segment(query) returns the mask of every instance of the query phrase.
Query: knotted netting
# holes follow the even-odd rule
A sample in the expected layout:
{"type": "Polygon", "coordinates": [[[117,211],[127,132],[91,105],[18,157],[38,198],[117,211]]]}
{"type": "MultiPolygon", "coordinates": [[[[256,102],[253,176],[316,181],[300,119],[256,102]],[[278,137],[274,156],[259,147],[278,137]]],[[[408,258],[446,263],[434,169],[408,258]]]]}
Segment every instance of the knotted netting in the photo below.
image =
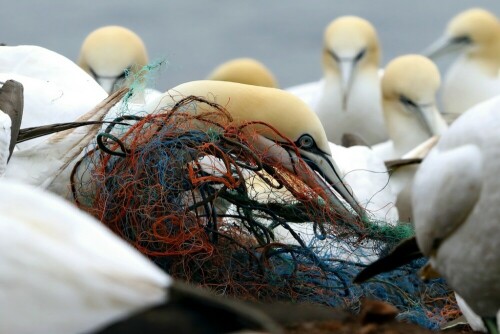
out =
{"type": "Polygon", "coordinates": [[[456,307],[449,289],[441,279],[423,283],[417,275],[422,263],[418,261],[363,285],[352,285],[352,280],[361,269],[413,233],[409,225],[393,226],[367,218],[356,219],[324,201],[319,188],[309,185],[284,166],[280,159],[270,159],[268,153],[254,146],[257,132],[272,132],[277,139],[275,145],[284,145],[297,156],[296,164],[305,164],[296,145],[269,125],[257,122],[236,123],[224,108],[208,100],[190,96],[173,106],[145,116],[123,115],[116,120],[130,122],[130,126],[108,126],[97,136],[94,148],[88,151],[75,167],[72,176],[73,194],[78,205],[95,216],[174,277],[210,288],[221,294],[263,301],[288,301],[318,303],[357,311],[362,297],[386,300],[400,309],[402,318],[432,328],[456,316],[456,307]],[[188,112],[195,103],[197,112],[188,112]]]}

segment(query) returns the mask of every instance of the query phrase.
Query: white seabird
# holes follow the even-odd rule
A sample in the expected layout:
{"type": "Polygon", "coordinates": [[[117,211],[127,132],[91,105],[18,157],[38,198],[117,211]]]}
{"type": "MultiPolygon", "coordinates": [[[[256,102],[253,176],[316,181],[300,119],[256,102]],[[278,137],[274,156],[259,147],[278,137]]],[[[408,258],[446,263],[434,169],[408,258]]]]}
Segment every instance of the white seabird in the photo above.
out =
{"type": "Polygon", "coordinates": [[[208,293],[176,282],[136,250],[119,238],[98,221],[57,196],[34,187],[0,178],[0,227],[10,233],[2,233],[0,245],[0,308],[2,312],[0,332],[21,334],[26,333],[114,333],[113,327],[120,325],[135,333],[140,333],[137,322],[143,326],[156,327],[162,332],[188,333],[209,331],[225,333],[246,329],[262,330],[273,333],[281,333],[279,326],[262,313],[245,304],[216,297],[208,293]],[[223,321],[211,321],[211,313],[223,317],[223,321]],[[199,322],[194,326],[190,325],[194,318],[199,322]]]}
{"type": "Polygon", "coordinates": [[[361,137],[370,145],[382,142],[387,139],[387,135],[382,112],[379,71],[380,59],[380,47],[375,28],[367,21],[358,17],[346,16],[335,20],[325,29],[322,61],[324,72],[324,78],[319,82],[292,87],[287,90],[303,99],[318,115],[325,129],[329,141],[340,145],[342,136],[347,133],[355,134],[361,137]]]}
{"type": "MultiPolygon", "coordinates": [[[[430,138],[442,134],[447,128],[446,123],[440,114],[436,106],[436,94],[440,85],[440,76],[437,67],[427,58],[417,55],[407,55],[395,59],[387,65],[382,81],[383,103],[385,119],[390,138],[387,142],[373,146],[373,151],[384,161],[402,158],[407,153],[430,138]]],[[[411,183],[418,165],[410,165],[400,168],[392,174],[390,184],[392,188],[398,195],[397,205],[400,219],[404,221],[411,220],[411,183]]]]}
{"type": "Polygon", "coordinates": [[[482,9],[471,9],[459,14],[450,21],[443,37],[430,46],[425,53],[432,59],[436,59],[442,55],[450,53],[457,53],[458,57],[450,67],[446,74],[442,90],[442,96],[443,112],[450,123],[471,107],[481,102],[500,94],[500,21],[491,13],[482,9]]]}
{"type": "Polygon", "coordinates": [[[148,55],[144,44],[141,38],[134,32],[126,28],[119,26],[105,26],[95,30],[88,35],[82,44],[78,62],[79,66],[92,76],[103,88],[108,93],[110,93],[124,84],[127,75],[132,75],[148,64],[148,55]]]}

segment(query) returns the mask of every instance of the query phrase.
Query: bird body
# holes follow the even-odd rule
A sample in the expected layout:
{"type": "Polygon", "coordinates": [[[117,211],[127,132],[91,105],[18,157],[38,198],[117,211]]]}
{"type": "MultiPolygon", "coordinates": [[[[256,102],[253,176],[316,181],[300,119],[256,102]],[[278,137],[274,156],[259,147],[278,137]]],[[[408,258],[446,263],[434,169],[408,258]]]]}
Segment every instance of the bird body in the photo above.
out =
{"type": "MultiPolygon", "coordinates": [[[[93,139],[101,127],[100,123],[91,126],[72,129],[56,134],[50,136],[42,137],[41,141],[33,146],[20,150],[15,150],[12,155],[4,174],[4,177],[18,180],[33,185],[48,189],[64,197],[70,196],[70,176],[71,170],[78,158],[84,151],[93,139]]],[[[80,116],[76,121],[100,121],[109,111],[124,95],[126,91],[122,90],[107,98],[93,109],[80,116]]]]}
{"type": "Polygon", "coordinates": [[[20,75],[34,79],[43,80],[62,89],[78,90],[83,87],[87,89],[92,89],[102,94],[102,89],[97,89],[98,86],[93,78],[80,68],[73,62],[67,58],[55,52],[42,47],[31,45],[22,45],[20,46],[0,46],[0,73],[10,73],[20,75]]]}
{"type": "MultiPolygon", "coordinates": [[[[106,92],[86,73],[73,62],[53,51],[41,47],[25,45],[12,47],[0,46],[0,83],[11,79],[21,83],[24,89],[24,113],[22,119],[21,128],[25,128],[57,123],[61,123],[73,121],[93,108],[107,96],[106,92]]],[[[27,142],[18,144],[16,148],[21,149],[32,147],[41,142],[44,138],[39,138],[27,142]]]]}
{"type": "Polygon", "coordinates": [[[416,235],[419,247],[423,254],[430,257],[433,267],[446,279],[449,284],[467,303],[475,313],[482,317],[495,317],[500,307],[500,288],[498,284],[500,277],[500,254],[497,242],[497,233],[500,233],[498,221],[498,204],[500,184],[496,176],[500,164],[499,153],[500,138],[498,135],[500,98],[494,98],[473,108],[457,120],[442,137],[437,146],[424,161],[416,175],[413,190],[413,201],[416,235]]]}
{"type": "Polygon", "coordinates": [[[264,314],[249,306],[239,302],[217,297],[193,287],[177,282],[93,217],[81,211],[68,202],[55,195],[34,187],[0,178],[0,227],[10,232],[1,235],[0,250],[0,306],[2,310],[1,333],[10,333],[122,333],[126,327],[126,333],[143,333],[145,328],[155,328],[155,332],[196,333],[227,333],[245,329],[262,330],[271,333],[281,333],[280,327],[264,314]],[[224,321],[212,320],[214,314],[223,317],[224,321]],[[196,320],[196,326],[190,325],[196,320]]]}
{"type": "Polygon", "coordinates": [[[500,94],[500,60],[496,69],[489,70],[488,67],[474,60],[470,60],[467,56],[460,56],[450,67],[446,74],[443,86],[442,99],[444,116],[453,121],[457,118],[464,112],[479,103],[500,94]]]}
{"type": "MultiPolygon", "coordinates": [[[[22,128],[26,128],[44,125],[74,121],[79,117],[92,109],[107,96],[100,86],[96,84],[94,80],[87,81],[83,80],[79,81],[81,85],[78,89],[71,86],[67,87],[56,85],[50,81],[13,73],[0,73],[0,81],[5,81],[9,79],[15,80],[21,83],[24,88],[24,112],[21,125],[22,128]]],[[[37,144],[44,140],[42,137],[16,145],[18,149],[24,149],[31,148],[37,144]]],[[[49,74],[46,78],[53,78],[49,74]]],[[[76,83],[79,78],[75,78],[76,83]]]]}
{"type": "Polygon", "coordinates": [[[0,225],[10,232],[4,234],[0,245],[1,253],[0,260],[1,284],[0,305],[2,311],[1,332],[10,333],[67,333],[88,332],[138,310],[164,302],[168,298],[167,289],[172,279],[92,217],[52,194],[11,181],[2,179],[0,183],[0,209],[1,214],[0,225]]]}
{"type": "Polygon", "coordinates": [[[319,98],[315,110],[326,129],[329,140],[340,145],[342,136],[346,133],[353,133],[359,135],[369,144],[375,144],[384,141],[387,137],[381,106],[380,81],[377,68],[370,68],[356,74],[356,77],[350,88],[349,95],[346,102],[348,109],[341,112],[333,112],[336,110],[342,110],[342,95],[330,93],[343,91],[341,85],[337,78],[325,78],[323,85],[322,94],[319,98]]]}
{"type": "Polygon", "coordinates": [[[344,181],[353,192],[360,205],[364,207],[368,214],[373,220],[386,222],[388,224],[395,224],[399,219],[398,211],[395,205],[397,197],[389,181],[390,177],[384,162],[369,147],[363,146],[354,146],[347,148],[330,143],[330,148],[339,168],[342,173],[344,181]]]}

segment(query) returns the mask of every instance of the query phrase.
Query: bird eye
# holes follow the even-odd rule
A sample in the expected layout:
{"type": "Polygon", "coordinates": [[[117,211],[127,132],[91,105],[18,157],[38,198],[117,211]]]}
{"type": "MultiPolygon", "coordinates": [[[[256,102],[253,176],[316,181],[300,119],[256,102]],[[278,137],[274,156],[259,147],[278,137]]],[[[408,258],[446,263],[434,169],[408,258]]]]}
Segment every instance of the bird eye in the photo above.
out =
{"type": "Polygon", "coordinates": [[[336,54],[335,52],[331,50],[327,50],[328,54],[337,62],[341,61],[340,60],[340,59],[336,54]]]}
{"type": "Polygon", "coordinates": [[[313,138],[309,135],[305,134],[300,137],[298,141],[298,146],[301,148],[308,149],[313,147],[315,143],[313,138]]]}
{"type": "Polygon", "coordinates": [[[415,108],[417,107],[417,104],[412,101],[405,96],[403,95],[401,95],[399,99],[401,103],[402,103],[407,106],[415,108]]]}
{"type": "Polygon", "coordinates": [[[472,42],[472,40],[470,36],[464,35],[462,36],[458,36],[451,39],[452,43],[457,44],[471,44],[472,42]]]}
{"type": "Polygon", "coordinates": [[[354,62],[357,62],[361,60],[365,55],[366,53],[366,49],[364,49],[360,51],[356,56],[354,60],[356,61],[354,62]]]}

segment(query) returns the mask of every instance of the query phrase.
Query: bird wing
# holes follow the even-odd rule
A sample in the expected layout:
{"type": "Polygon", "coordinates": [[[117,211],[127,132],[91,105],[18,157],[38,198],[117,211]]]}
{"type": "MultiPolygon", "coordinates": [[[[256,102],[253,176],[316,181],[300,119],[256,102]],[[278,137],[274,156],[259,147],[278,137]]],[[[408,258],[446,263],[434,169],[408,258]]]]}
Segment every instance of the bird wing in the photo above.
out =
{"type": "Polygon", "coordinates": [[[483,165],[482,153],[478,145],[468,144],[445,150],[437,148],[433,150],[423,162],[415,177],[412,192],[412,200],[414,220],[417,239],[420,249],[426,256],[430,256],[439,246],[441,242],[464,223],[478,201],[482,187],[483,165]]]}
{"type": "Polygon", "coordinates": [[[53,194],[4,179],[0,179],[0,229],[5,232],[0,234],[0,308],[2,312],[1,333],[31,333],[35,327],[37,332],[54,333],[84,332],[141,308],[164,302],[171,279],[158,268],[94,218],[53,194]]]}
{"type": "Polygon", "coordinates": [[[423,257],[422,253],[419,251],[416,238],[412,237],[403,241],[398,245],[386,256],[382,257],[365,268],[356,276],[353,282],[356,283],[361,283],[379,274],[393,270],[414,260],[423,257]]]}

